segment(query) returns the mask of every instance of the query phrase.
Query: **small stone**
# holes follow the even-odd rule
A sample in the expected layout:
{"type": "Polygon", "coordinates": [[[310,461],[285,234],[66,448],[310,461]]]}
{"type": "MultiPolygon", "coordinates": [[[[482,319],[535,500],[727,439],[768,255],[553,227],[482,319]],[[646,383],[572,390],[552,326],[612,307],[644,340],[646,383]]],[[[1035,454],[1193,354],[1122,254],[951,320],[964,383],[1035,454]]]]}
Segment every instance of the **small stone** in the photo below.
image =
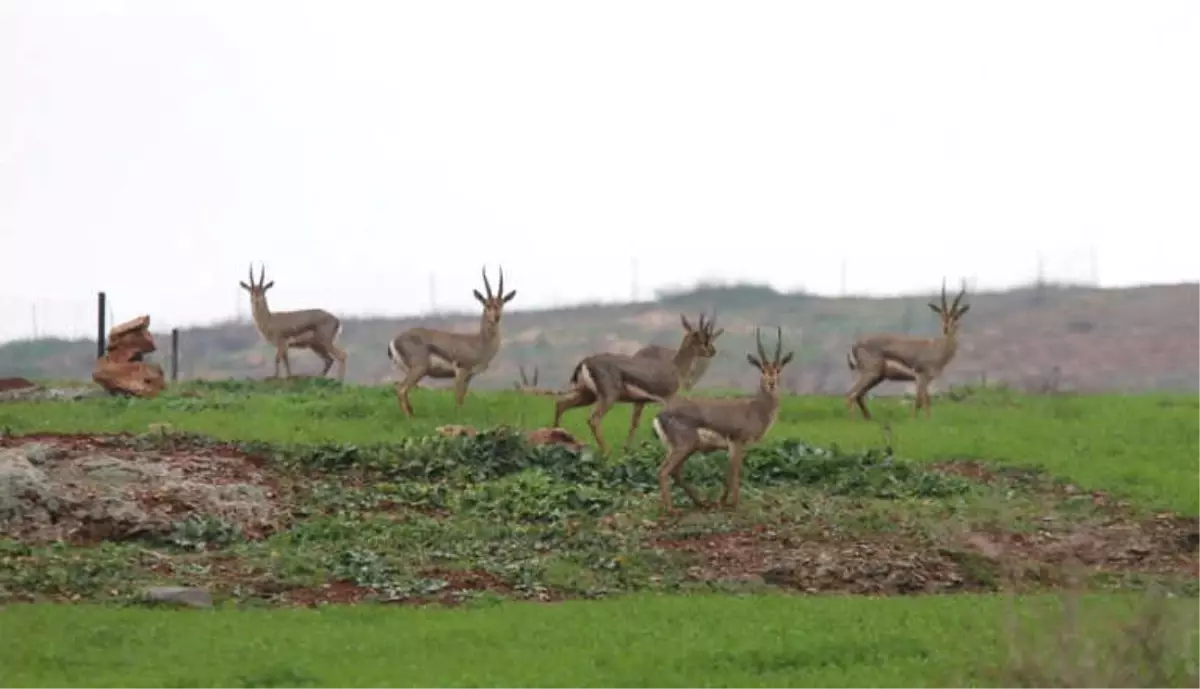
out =
{"type": "Polygon", "coordinates": [[[210,593],[204,589],[176,586],[159,586],[143,589],[142,596],[147,602],[188,606],[196,608],[207,608],[212,606],[212,598],[210,593]]]}

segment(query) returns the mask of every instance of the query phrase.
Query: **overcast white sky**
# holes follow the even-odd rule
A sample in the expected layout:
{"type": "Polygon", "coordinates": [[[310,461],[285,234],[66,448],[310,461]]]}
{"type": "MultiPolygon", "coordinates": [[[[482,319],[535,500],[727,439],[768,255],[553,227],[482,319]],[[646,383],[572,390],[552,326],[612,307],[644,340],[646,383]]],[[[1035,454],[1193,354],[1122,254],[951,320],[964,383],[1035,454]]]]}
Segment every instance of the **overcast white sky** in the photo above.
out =
{"type": "Polygon", "coordinates": [[[838,2],[565,1],[393,2],[0,0],[0,340],[30,335],[36,302],[40,332],[91,333],[91,295],[107,289],[119,319],[150,312],[158,327],[231,317],[245,297],[236,286],[251,259],[266,261],[275,309],[321,306],[342,314],[424,312],[434,273],[438,308],[471,307],[481,265],[503,263],[518,308],[630,297],[634,257],[642,297],[661,286],[707,279],[751,280],[826,293],[850,292],[885,294],[933,289],[943,277],[973,277],[981,288],[1028,282],[1041,254],[1050,276],[1115,285],[1198,280],[1200,270],[1200,2],[1178,1],[838,2]]]}

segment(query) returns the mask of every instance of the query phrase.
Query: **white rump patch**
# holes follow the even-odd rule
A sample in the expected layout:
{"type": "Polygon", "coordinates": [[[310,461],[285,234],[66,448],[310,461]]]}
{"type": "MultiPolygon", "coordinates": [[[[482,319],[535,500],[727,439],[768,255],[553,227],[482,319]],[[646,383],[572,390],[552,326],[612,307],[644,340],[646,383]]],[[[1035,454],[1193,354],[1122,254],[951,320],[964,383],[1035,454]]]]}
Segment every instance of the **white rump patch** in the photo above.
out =
{"type": "Polygon", "coordinates": [[[576,381],[581,384],[586,389],[594,394],[597,394],[596,385],[591,371],[587,363],[580,366],[579,374],[576,381]]]}
{"type": "Polygon", "coordinates": [[[388,350],[389,357],[394,367],[398,369],[403,367],[403,361],[398,352],[395,339],[394,339],[389,343],[388,350]]]}
{"type": "Polygon", "coordinates": [[[652,423],[652,427],[655,434],[663,445],[670,447],[670,443],[667,437],[665,430],[662,426],[661,421],[656,416],[652,423]]]}

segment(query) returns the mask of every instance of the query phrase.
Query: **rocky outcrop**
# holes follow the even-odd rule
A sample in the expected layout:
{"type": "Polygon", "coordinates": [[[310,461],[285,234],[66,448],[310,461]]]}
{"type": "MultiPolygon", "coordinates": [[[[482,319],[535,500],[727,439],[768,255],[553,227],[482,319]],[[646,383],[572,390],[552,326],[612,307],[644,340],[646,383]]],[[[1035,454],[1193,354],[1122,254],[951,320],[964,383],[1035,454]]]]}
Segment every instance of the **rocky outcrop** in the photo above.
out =
{"type": "Polygon", "coordinates": [[[93,380],[111,394],[121,394],[149,398],[157,396],[166,386],[163,369],[158,364],[142,362],[144,355],[156,351],[154,339],[149,330],[150,319],[147,314],[114,327],[109,334],[105,355],[96,360],[93,370],[93,380]]]}

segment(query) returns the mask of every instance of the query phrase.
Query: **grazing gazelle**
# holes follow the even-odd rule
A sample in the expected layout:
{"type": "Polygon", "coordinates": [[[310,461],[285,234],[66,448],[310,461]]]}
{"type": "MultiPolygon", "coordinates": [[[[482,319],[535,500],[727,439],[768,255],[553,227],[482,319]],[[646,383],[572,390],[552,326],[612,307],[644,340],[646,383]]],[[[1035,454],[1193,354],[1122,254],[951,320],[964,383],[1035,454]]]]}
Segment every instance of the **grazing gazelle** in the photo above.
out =
{"type": "MultiPolygon", "coordinates": [[[[679,350],[687,345],[688,340],[695,337],[695,331],[684,314],[680,314],[681,322],[685,331],[680,347],[675,349],[659,345],[649,345],[635,352],[633,356],[647,358],[656,359],[667,362],[671,361],[679,350]]],[[[690,370],[686,372],[681,381],[680,390],[685,391],[691,390],[705,374],[712,360],[712,356],[708,357],[701,356],[693,359],[690,370]]],[[[724,331],[724,327],[712,333],[710,342],[714,342],[724,331]]],[[[700,330],[705,330],[705,317],[702,313],[699,318],[700,330]]],[[[716,319],[715,314],[709,322],[709,331],[716,319]]],[[[637,406],[634,411],[635,415],[640,415],[641,407],[637,406]]]]}
{"type": "Polygon", "coordinates": [[[409,396],[409,390],[426,376],[437,379],[454,379],[456,407],[461,409],[471,379],[487,369],[499,350],[501,343],[500,323],[504,306],[515,297],[515,290],[505,294],[503,271],[500,267],[498,290],[494,295],[484,267],[482,272],[486,296],[474,289],[473,294],[483,306],[479,332],[467,334],[417,327],[404,331],[392,340],[387,349],[389,358],[397,369],[407,369],[407,374],[395,384],[398,402],[407,417],[413,416],[413,409],[409,396]]]}
{"type": "Polygon", "coordinates": [[[615,403],[632,403],[634,407],[631,424],[624,446],[628,451],[638,427],[644,405],[648,403],[662,404],[673,398],[680,389],[682,381],[697,358],[710,358],[715,355],[713,323],[700,319],[699,327],[693,328],[686,318],[681,318],[686,334],[679,349],[668,360],[607,353],[590,355],[581,360],[574,369],[570,381],[570,387],[556,403],[553,427],[559,427],[563,413],[570,409],[596,403],[587,422],[602,453],[608,453],[600,429],[603,417],[615,403]]]}
{"type": "Polygon", "coordinates": [[[736,509],[740,493],[741,470],[746,447],[762,439],[776,420],[780,403],[778,390],[781,371],[793,359],[793,351],[782,356],[782,331],[780,327],[773,359],[767,360],[759,332],[756,328],[757,357],[748,353],[747,360],[761,373],[758,393],[752,397],[728,398],[680,398],[673,401],[657,414],[652,424],[656,435],[669,451],[658,471],[662,506],[668,512],[674,511],[670,493],[670,480],[674,480],[698,507],[703,507],[703,502],[693,488],[684,481],[682,471],[685,462],[692,454],[724,449],[728,451],[729,459],[725,488],[718,502],[736,509]]]}
{"type": "Polygon", "coordinates": [[[539,370],[536,365],[533,369],[531,378],[527,376],[524,366],[520,364],[519,369],[520,379],[513,384],[516,391],[527,394],[543,396],[553,396],[559,394],[556,391],[538,388],[539,370]]]}
{"type": "Polygon", "coordinates": [[[866,420],[871,418],[864,399],[868,392],[884,381],[916,382],[916,398],[913,411],[914,419],[923,404],[928,418],[931,414],[928,386],[954,358],[957,350],[957,335],[960,319],[971,307],[960,303],[966,293],[965,280],[961,291],[949,305],[943,280],[940,305],[929,302],[928,307],[940,316],[942,335],[936,338],[920,338],[902,334],[888,333],[864,336],[855,341],[847,355],[848,367],[856,373],[856,379],[847,394],[847,410],[851,412],[856,403],[866,420]]]}
{"type": "Polygon", "coordinates": [[[335,344],[342,330],[339,318],[324,309],[309,309],[293,311],[273,312],[269,309],[266,292],[274,285],[274,281],[265,282],[265,265],[260,266],[259,280],[255,282],[251,263],[249,271],[250,284],[241,281],[239,285],[250,293],[253,321],[257,330],[264,339],[276,348],[274,377],[279,378],[281,361],[287,377],[291,377],[288,349],[310,349],[324,360],[324,366],[321,376],[327,375],[336,359],[338,365],[337,380],[344,380],[347,354],[335,344]]]}

